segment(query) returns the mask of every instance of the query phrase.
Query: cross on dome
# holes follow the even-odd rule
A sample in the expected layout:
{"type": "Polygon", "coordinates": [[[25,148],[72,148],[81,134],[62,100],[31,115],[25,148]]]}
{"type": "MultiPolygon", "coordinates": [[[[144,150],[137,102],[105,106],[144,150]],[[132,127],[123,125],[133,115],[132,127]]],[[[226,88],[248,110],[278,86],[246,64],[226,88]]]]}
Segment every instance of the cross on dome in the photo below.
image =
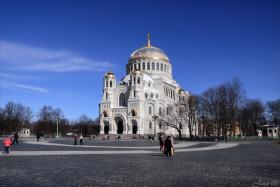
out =
{"type": "Polygon", "coordinates": [[[150,39],[150,33],[148,33],[147,36],[147,47],[151,47],[151,45],[150,42],[151,44],[150,39]]]}

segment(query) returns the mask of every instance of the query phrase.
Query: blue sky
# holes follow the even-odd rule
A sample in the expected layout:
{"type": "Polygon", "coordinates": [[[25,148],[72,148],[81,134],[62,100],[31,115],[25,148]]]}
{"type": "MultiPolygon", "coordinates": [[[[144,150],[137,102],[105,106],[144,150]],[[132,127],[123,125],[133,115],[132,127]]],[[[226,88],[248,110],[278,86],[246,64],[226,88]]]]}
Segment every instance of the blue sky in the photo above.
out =
{"type": "Polygon", "coordinates": [[[146,45],[146,33],[151,32],[152,45],[159,47],[167,54],[173,65],[173,76],[184,89],[199,94],[208,88],[238,76],[243,84],[249,98],[260,98],[263,102],[280,98],[280,1],[255,1],[251,0],[233,1],[229,0],[197,1],[112,1],[101,0],[97,1],[60,1],[26,1],[0,0],[0,57],[1,65],[0,104],[2,108],[8,101],[18,102],[31,107],[35,114],[44,105],[61,108],[68,119],[75,119],[84,114],[94,118],[98,116],[98,106],[102,93],[102,79],[105,71],[113,71],[119,81],[125,74],[125,66],[131,53],[136,49],[146,45]]]}

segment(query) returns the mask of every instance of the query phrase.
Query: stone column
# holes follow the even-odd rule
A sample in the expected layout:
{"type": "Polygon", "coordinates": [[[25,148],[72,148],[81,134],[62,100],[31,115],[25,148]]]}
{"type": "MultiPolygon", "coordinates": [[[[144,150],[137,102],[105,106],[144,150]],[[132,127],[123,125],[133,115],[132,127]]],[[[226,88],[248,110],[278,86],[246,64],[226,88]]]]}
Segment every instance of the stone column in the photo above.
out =
{"type": "Polygon", "coordinates": [[[132,125],[128,123],[127,126],[127,134],[132,134],[132,125]]]}
{"type": "Polygon", "coordinates": [[[102,120],[100,120],[100,134],[104,134],[104,125],[102,120]]]}

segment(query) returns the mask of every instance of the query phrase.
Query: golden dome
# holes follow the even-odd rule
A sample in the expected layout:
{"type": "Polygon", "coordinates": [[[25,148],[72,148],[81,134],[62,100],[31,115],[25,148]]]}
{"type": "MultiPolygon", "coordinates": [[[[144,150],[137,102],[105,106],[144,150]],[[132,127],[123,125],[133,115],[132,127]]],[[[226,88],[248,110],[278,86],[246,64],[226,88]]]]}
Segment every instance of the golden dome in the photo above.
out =
{"type": "Polygon", "coordinates": [[[131,54],[129,59],[129,63],[133,61],[134,60],[140,59],[144,59],[161,60],[169,63],[169,59],[165,53],[160,49],[156,47],[152,46],[151,47],[150,38],[150,34],[148,34],[148,37],[147,46],[140,48],[136,50],[131,54]]]}
{"type": "Polygon", "coordinates": [[[129,59],[129,61],[135,60],[138,59],[148,59],[161,60],[167,62],[169,62],[169,60],[167,56],[161,49],[154,47],[150,46],[152,47],[143,47],[134,51],[131,55],[129,59]]]}
{"type": "Polygon", "coordinates": [[[107,72],[107,74],[106,72],[104,76],[107,78],[115,78],[115,76],[113,72],[107,72]]]}

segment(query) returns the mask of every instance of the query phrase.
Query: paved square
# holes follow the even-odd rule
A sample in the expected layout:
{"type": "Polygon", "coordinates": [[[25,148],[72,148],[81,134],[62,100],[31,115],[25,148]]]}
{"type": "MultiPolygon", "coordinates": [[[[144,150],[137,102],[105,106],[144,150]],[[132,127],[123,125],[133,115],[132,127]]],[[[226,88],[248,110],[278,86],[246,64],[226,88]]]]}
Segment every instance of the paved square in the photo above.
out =
{"type": "Polygon", "coordinates": [[[225,147],[232,144],[184,142],[180,142],[176,145],[176,149],[174,157],[167,157],[160,153],[156,142],[151,143],[147,141],[125,141],[117,142],[113,141],[105,142],[101,142],[85,141],[85,146],[72,146],[72,139],[58,140],[60,141],[42,142],[38,143],[33,141],[25,142],[21,141],[19,145],[12,148],[11,155],[7,156],[1,156],[0,169],[0,186],[280,186],[280,146],[267,142],[245,142],[229,147],[225,147]],[[54,154],[48,155],[35,155],[38,151],[43,153],[48,152],[54,154]],[[20,153],[30,153],[30,156],[24,156],[20,153]],[[83,153],[75,155],[76,152],[83,153]],[[57,152],[61,154],[56,155],[57,152]],[[70,154],[63,154],[65,152],[70,154]]]}

